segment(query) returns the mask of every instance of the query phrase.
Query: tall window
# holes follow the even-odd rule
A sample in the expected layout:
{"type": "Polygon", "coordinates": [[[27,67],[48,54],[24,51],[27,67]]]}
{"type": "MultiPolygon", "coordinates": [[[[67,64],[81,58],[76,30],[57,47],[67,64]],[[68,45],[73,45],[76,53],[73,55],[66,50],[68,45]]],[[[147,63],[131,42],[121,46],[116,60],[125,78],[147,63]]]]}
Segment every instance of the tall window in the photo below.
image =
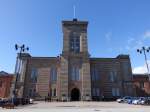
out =
{"type": "Polygon", "coordinates": [[[117,71],[111,71],[109,75],[110,81],[113,82],[117,80],[117,71]]]}
{"type": "Polygon", "coordinates": [[[70,51],[77,53],[81,52],[80,51],[80,37],[79,36],[75,36],[71,38],[70,41],[70,51]]]}
{"type": "Polygon", "coordinates": [[[129,63],[128,62],[124,62],[123,64],[123,68],[124,72],[126,75],[130,75],[129,72],[129,63]]]}
{"type": "Polygon", "coordinates": [[[100,96],[100,93],[99,88],[93,88],[92,91],[93,96],[100,96]]]}
{"type": "Polygon", "coordinates": [[[92,81],[100,80],[99,79],[99,75],[97,69],[94,67],[92,67],[91,71],[91,75],[92,81]]]}
{"type": "Polygon", "coordinates": [[[57,68],[56,67],[52,67],[51,69],[50,78],[51,80],[49,81],[56,82],[57,80],[57,68]]]}
{"type": "Polygon", "coordinates": [[[144,82],[140,82],[140,88],[144,88],[144,82]]]}
{"type": "Polygon", "coordinates": [[[0,87],[2,87],[2,83],[3,83],[1,79],[0,81],[0,87]]]}
{"type": "Polygon", "coordinates": [[[56,96],[56,87],[54,90],[54,95],[52,96],[56,96]]]}
{"type": "Polygon", "coordinates": [[[52,88],[54,89],[51,89],[51,96],[55,97],[56,95],[57,97],[56,88],[52,88]]]}
{"type": "Polygon", "coordinates": [[[71,70],[71,80],[77,81],[80,80],[80,72],[79,67],[73,66],[71,70]]]}
{"type": "Polygon", "coordinates": [[[120,93],[119,88],[112,88],[112,96],[120,96],[120,93]]]}
{"type": "Polygon", "coordinates": [[[31,80],[34,84],[35,83],[37,82],[38,72],[36,68],[32,68],[31,75],[31,80]]]}
{"type": "Polygon", "coordinates": [[[29,97],[32,97],[33,96],[32,89],[29,89],[29,97]]]}

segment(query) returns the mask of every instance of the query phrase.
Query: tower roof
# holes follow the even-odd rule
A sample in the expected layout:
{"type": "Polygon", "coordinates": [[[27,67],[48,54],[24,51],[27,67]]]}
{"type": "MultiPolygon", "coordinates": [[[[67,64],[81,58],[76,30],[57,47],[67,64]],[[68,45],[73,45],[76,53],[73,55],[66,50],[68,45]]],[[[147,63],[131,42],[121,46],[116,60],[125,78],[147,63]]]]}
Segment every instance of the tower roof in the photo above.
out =
{"type": "Polygon", "coordinates": [[[66,20],[62,21],[62,24],[65,25],[88,25],[88,21],[79,21],[78,19],[74,18],[72,21],[68,20],[66,20]]]}

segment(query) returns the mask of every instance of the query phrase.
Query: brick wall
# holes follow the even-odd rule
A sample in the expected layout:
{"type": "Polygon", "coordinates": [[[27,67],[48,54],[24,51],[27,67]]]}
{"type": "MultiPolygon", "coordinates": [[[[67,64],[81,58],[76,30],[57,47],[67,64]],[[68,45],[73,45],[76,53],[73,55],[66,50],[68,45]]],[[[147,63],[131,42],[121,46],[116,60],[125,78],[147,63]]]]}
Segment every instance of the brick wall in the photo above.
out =
{"type": "Polygon", "coordinates": [[[13,75],[9,75],[5,76],[6,75],[2,75],[1,77],[0,75],[0,98],[5,98],[9,97],[10,92],[11,82],[13,78],[13,75]]]}

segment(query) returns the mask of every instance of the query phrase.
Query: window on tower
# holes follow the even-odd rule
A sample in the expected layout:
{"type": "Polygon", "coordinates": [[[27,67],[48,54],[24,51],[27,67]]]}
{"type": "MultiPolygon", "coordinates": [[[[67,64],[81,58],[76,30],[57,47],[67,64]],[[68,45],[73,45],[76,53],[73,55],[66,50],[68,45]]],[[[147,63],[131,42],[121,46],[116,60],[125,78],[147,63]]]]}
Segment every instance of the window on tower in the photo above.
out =
{"type": "Polygon", "coordinates": [[[72,52],[79,53],[80,51],[80,37],[78,36],[73,36],[70,40],[70,51],[72,52]]]}
{"type": "Polygon", "coordinates": [[[75,81],[79,81],[80,79],[80,71],[79,67],[75,66],[74,65],[71,69],[71,80],[75,81]]]}

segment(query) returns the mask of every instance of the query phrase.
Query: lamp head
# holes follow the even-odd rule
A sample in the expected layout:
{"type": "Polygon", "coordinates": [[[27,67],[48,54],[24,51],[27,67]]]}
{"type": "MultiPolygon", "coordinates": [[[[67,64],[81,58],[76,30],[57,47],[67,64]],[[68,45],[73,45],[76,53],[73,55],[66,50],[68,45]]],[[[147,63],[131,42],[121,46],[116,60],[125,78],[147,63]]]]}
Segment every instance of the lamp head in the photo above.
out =
{"type": "Polygon", "coordinates": [[[142,49],[145,50],[145,47],[143,45],[142,49]]]}
{"type": "Polygon", "coordinates": [[[29,51],[29,47],[27,47],[26,50],[29,51]]]}
{"type": "Polygon", "coordinates": [[[25,45],[23,43],[22,48],[25,48],[25,45]]]}
{"type": "Polygon", "coordinates": [[[19,45],[15,44],[15,49],[18,50],[18,46],[19,45]]]}
{"type": "Polygon", "coordinates": [[[140,54],[142,54],[142,51],[140,49],[140,54]]]}
{"type": "Polygon", "coordinates": [[[138,50],[137,48],[137,52],[140,52],[139,48],[138,50]]]}

